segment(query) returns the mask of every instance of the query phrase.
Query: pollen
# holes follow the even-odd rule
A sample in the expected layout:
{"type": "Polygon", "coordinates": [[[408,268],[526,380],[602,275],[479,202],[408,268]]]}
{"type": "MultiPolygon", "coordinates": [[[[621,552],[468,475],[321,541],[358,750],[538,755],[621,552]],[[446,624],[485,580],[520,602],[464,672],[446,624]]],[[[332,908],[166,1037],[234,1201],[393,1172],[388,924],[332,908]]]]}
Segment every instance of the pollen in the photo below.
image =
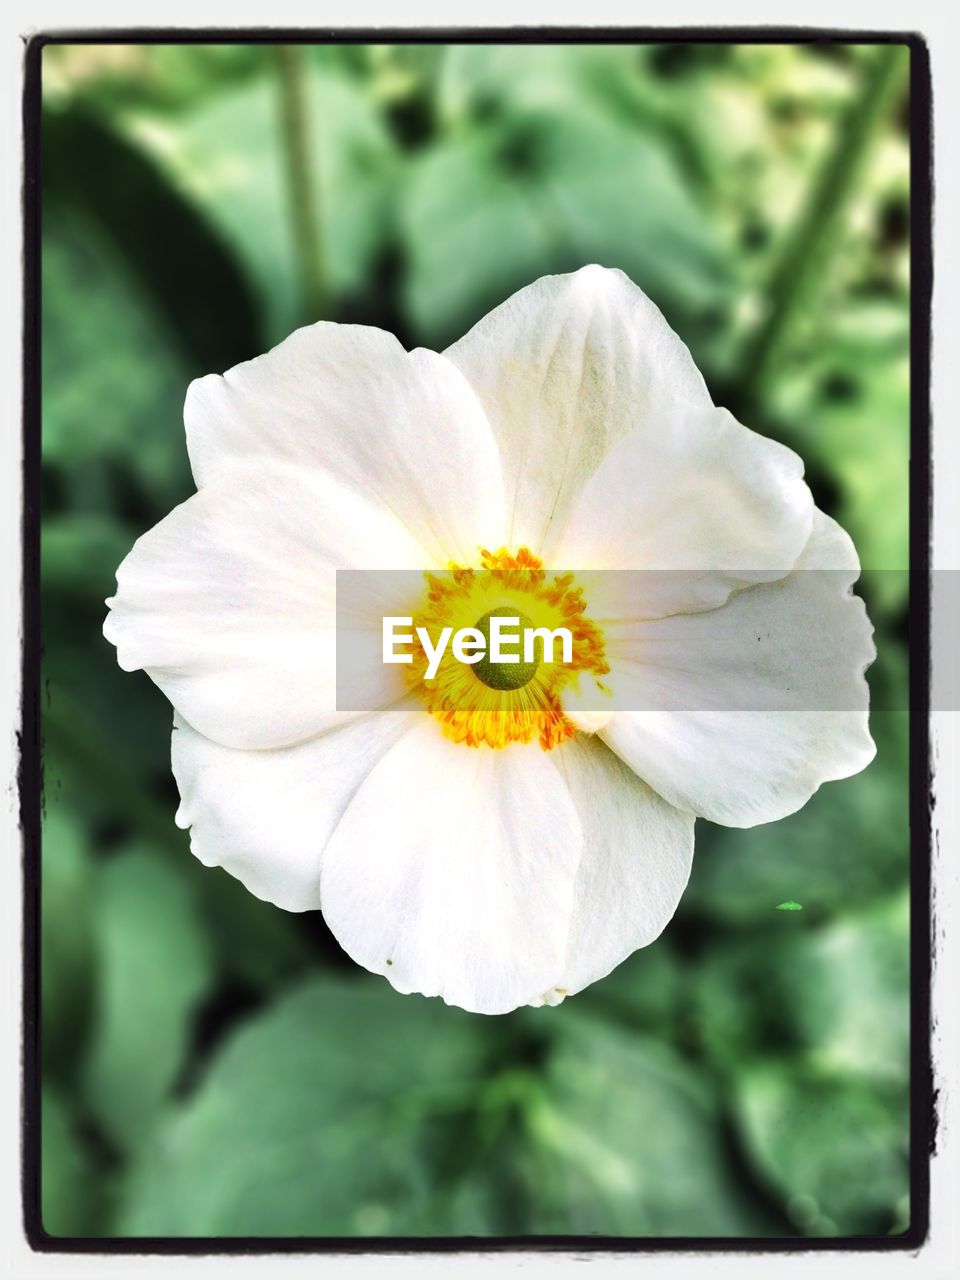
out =
{"type": "Polygon", "coordinates": [[[520,659],[511,663],[492,663],[487,655],[471,666],[446,651],[432,679],[426,679],[428,657],[418,641],[413,648],[413,662],[405,668],[406,677],[449,739],[474,747],[537,742],[546,751],[572,738],[577,730],[563,710],[563,693],[589,678],[599,682],[608,671],[602,631],[586,616],[587,602],[572,573],[549,575],[539,558],[524,546],[514,554],[504,547],[495,552],[481,549],[479,568],[452,565],[443,574],[425,573],[426,589],[422,606],[413,619],[414,628],[423,627],[434,645],[444,628],[476,628],[489,640],[491,618],[497,616],[518,618],[521,635],[528,630],[568,628],[572,639],[570,661],[550,660],[542,649],[533,662],[520,659]]]}

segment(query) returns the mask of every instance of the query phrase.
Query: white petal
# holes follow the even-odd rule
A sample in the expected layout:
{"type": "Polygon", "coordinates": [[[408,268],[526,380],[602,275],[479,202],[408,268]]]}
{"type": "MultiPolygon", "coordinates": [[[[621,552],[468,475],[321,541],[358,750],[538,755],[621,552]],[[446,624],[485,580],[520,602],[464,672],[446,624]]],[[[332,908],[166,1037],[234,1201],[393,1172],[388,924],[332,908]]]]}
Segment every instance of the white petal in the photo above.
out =
{"type": "Polygon", "coordinates": [[[484,407],[500,448],[507,491],[507,544],[528,545],[538,554],[550,555],[574,494],[598,466],[614,442],[644,424],[650,431],[679,405],[711,407],[710,396],[688,351],[653,304],[622,272],[591,265],[573,274],[544,277],[517,293],[489,314],[444,354],[463,371],[484,407]]]}
{"type": "Polygon", "coordinates": [[[616,445],[576,497],[553,561],[560,569],[616,571],[592,574],[586,591],[591,617],[652,617],[718,607],[731,592],[751,583],[783,577],[793,567],[811,534],[813,499],[804,481],[802,460],[791,450],[742,426],[725,409],[678,407],[658,420],[640,427],[616,445]]]}
{"type": "Polygon", "coordinates": [[[575,902],[563,972],[554,987],[554,994],[573,994],[606,975],[634,951],[655,941],[673,915],[690,876],[694,844],[694,817],[671,806],[646,785],[600,740],[578,737],[556,750],[557,765],[567,782],[584,830],[584,848],[575,888],[575,902]]]}
{"type": "Polygon", "coordinates": [[[519,743],[501,750],[475,749],[448,741],[432,720],[411,731],[384,755],[359,789],[327,847],[320,876],[325,919],[344,949],[361,965],[385,976],[400,992],[420,992],[476,1012],[501,1013],[530,1002],[554,984],[563,967],[582,833],[576,810],[550,754],[519,743]]]}
{"type": "Polygon", "coordinates": [[[222,866],[258,897],[294,912],[320,908],[320,858],[333,829],[365,776],[387,748],[422,717],[422,712],[393,710],[356,720],[302,745],[269,751],[244,751],[221,746],[200,735],[178,716],[172,738],[172,768],[182,798],[176,819],[179,826],[191,829],[191,850],[206,866],[222,866]]]}
{"type": "MultiPolygon", "coordinates": [[[[290,745],[322,731],[343,717],[336,709],[336,568],[406,568],[424,564],[425,555],[393,517],[370,506],[363,496],[324,476],[285,465],[261,463],[255,467],[237,467],[206,486],[139,539],[117,572],[118,587],[103,632],[117,647],[119,664],[126,670],[144,668],[193,728],[227,746],[259,748],[290,745]]],[[[369,707],[388,705],[404,692],[400,667],[369,662],[362,667],[371,682],[351,704],[369,707]]],[[[409,588],[413,574],[369,575],[388,594],[398,583],[409,588]]],[[[357,629],[381,629],[381,617],[351,619],[357,629]]],[[[383,599],[383,613],[410,612],[383,599]]],[[[344,624],[338,639],[349,644],[344,624]]]]}
{"type": "Polygon", "coordinates": [[[211,375],[194,382],[189,389],[184,414],[191,461],[198,486],[205,486],[235,463],[271,457],[324,471],[364,491],[371,499],[394,513],[430,554],[432,568],[445,568],[450,559],[475,563],[479,547],[499,538],[503,525],[503,492],[499,458],[490,429],[476,398],[462,375],[441,355],[421,349],[408,354],[393,336],[372,327],[319,323],[295,332],[275,349],[220,376],[211,375]]]}
{"type": "Polygon", "coordinates": [[[639,775],[672,804],[728,826],[749,826],[779,818],[798,810],[824,781],[850,776],[867,766],[876,751],[868,730],[868,690],[863,672],[875,655],[871,627],[862,602],[848,591],[859,570],[850,538],[830,519],[817,511],[813,532],[794,572],[777,582],[747,589],[714,611],[630,624],[621,635],[607,633],[607,650],[613,669],[609,678],[616,705],[647,709],[616,712],[599,734],[639,775]]]}

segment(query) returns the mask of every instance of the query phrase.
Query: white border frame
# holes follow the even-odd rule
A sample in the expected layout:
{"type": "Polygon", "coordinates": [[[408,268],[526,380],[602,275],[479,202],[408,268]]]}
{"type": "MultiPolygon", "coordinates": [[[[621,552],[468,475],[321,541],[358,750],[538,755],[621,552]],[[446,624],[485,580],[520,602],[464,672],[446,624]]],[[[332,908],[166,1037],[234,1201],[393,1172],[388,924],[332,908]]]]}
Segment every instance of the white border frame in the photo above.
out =
{"type": "MultiPolygon", "coordinates": [[[[960,523],[955,485],[960,472],[960,391],[950,365],[960,342],[957,228],[960,224],[960,169],[951,153],[960,125],[960,77],[956,63],[958,25],[942,0],[916,0],[907,7],[884,0],[807,0],[779,5],[743,0],[732,10],[701,0],[679,0],[651,6],[593,0],[586,23],[582,0],[488,1],[468,15],[428,0],[406,0],[401,15],[392,0],[352,0],[348,10],[299,0],[273,0],[268,8],[206,0],[171,0],[131,7],[116,0],[88,0],[81,10],[63,0],[14,0],[4,12],[2,54],[2,140],[6,177],[2,195],[4,340],[0,353],[9,406],[0,440],[0,778],[0,934],[7,949],[2,974],[2,1057],[0,1061],[0,1264],[14,1278],[78,1277],[93,1280],[136,1272],[163,1277],[197,1269],[210,1276],[336,1273],[378,1275],[387,1270],[410,1275],[451,1270],[469,1276],[491,1267],[523,1270],[529,1274],[590,1260],[592,1277],[623,1268],[656,1268],[658,1277],[684,1276],[707,1268],[719,1276],[790,1276],[816,1267],[820,1276],[916,1276],[920,1280],[950,1280],[960,1273],[960,1226],[954,1198],[960,1185],[960,1150],[956,1117],[960,1031],[956,985],[960,962],[960,801],[946,779],[960,777],[960,712],[935,712],[932,717],[932,764],[941,781],[934,784],[934,1055],[939,1129],[931,1169],[930,1234],[924,1246],[913,1252],[681,1253],[578,1254],[284,1255],[190,1257],[35,1254],[23,1235],[20,1182],[21,855],[17,787],[20,661],[21,323],[22,220],[18,177],[22,166],[21,108],[23,40],[33,32],[84,28],[273,26],[317,28],[335,22],[338,27],[601,26],[799,26],[919,32],[929,44],[933,79],[935,192],[933,330],[934,569],[960,569],[960,523]]],[[[934,664],[956,662],[957,638],[941,635],[934,575],[934,664]]]]}

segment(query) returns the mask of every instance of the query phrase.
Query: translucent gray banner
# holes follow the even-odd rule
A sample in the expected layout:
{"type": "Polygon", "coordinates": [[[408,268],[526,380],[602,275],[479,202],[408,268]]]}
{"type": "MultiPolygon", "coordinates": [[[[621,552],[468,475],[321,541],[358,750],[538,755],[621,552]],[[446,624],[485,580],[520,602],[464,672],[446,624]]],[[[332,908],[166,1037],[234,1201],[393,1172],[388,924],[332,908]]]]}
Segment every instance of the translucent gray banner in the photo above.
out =
{"type": "MultiPolygon", "coordinates": [[[[910,574],[900,570],[859,571],[841,566],[827,569],[765,570],[435,570],[342,570],[337,572],[336,709],[355,712],[395,706],[416,691],[455,702],[485,688],[485,704],[525,688],[530,699],[552,690],[571,713],[706,711],[858,711],[869,703],[862,675],[866,669],[872,710],[909,710],[909,682],[873,666],[877,639],[870,621],[881,622],[879,636],[905,634],[910,574]]],[[[960,613],[960,574],[945,573],[936,584],[937,616],[955,634],[960,613]]],[[[932,706],[945,710],[960,709],[955,662],[932,689],[932,706]]]]}

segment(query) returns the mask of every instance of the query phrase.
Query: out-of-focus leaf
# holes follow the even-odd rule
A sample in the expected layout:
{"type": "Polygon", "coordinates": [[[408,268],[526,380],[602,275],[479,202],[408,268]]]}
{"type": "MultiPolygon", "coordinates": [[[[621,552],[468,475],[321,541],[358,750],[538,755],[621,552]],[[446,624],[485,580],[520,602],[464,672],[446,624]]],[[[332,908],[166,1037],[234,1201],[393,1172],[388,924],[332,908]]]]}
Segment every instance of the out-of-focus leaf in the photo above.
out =
{"type": "Polygon", "coordinates": [[[93,877],[85,831],[70,811],[48,793],[42,831],[41,1011],[42,1021],[43,1068],[46,1079],[66,1081],[72,1077],[88,1031],[95,966],[94,962],[93,877]]]}
{"type": "Polygon", "coordinates": [[[811,1062],[827,1071],[856,1074],[876,1080],[905,1084],[909,1074],[909,902],[905,893],[861,913],[854,913],[804,937],[791,964],[782,966],[780,986],[785,1008],[789,1009],[800,1040],[807,1045],[811,1062]]]}
{"type": "Polygon", "coordinates": [[[908,591],[909,469],[904,462],[909,452],[910,422],[909,364],[904,333],[896,329],[889,308],[878,307],[865,315],[862,307],[855,312],[856,323],[863,327],[859,335],[851,333],[850,320],[837,324],[837,339],[821,345],[821,354],[796,377],[785,379],[773,398],[776,411],[787,428],[784,440],[821,467],[839,490],[840,505],[835,514],[854,539],[864,569],[896,572],[873,573],[877,605],[892,610],[903,604],[908,591]]]}
{"type": "Polygon", "coordinates": [[[77,1129],[66,1100],[52,1089],[44,1087],[41,1103],[41,1219],[44,1232],[53,1237],[87,1236],[98,1234],[104,1206],[104,1189],[77,1129]]]}
{"type": "Polygon", "coordinates": [[[840,361],[857,369],[867,369],[878,360],[902,357],[909,344],[910,319],[906,296],[895,296],[885,299],[848,299],[842,310],[832,317],[828,349],[815,364],[822,367],[822,362],[840,361]]]}
{"type": "Polygon", "coordinates": [[[121,1149],[133,1149],[144,1141],[163,1108],[183,1061],[193,1011],[210,978],[208,948],[190,895],[174,870],[156,856],[138,848],[112,856],[101,868],[96,888],[99,908],[100,986],[83,1080],[87,1102],[105,1130],[121,1149]]]}
{"type": "MultiPolygon", "coordinates": [[[[79,221],[78,240],[82,251],[89,236],[109,247],[140,307],[152,307],[155,325],[164,329],[153,340],[162,345],[162,359],[168,361],[172,350],[183,362],[184,373],[168,419],[178,425],[169,438],[183,448],[180,422],[184,391],[189,378],[227,367],[262,351],[262,333],[252,294],[228,246],[195,205],[178,191],[157,165],[104,121],[80,109],[45,112],[43,120],[44,177],[43,190],[45,217],[52,211],[79,221]]],[[[77,326],[81,316],[95,343],[101,322],[110,318],[87,310],[88,299],[97,297],[96,270],[81,277],[82,295],[74,299],[64,323],[77,326]]],[[[127,399],[149,373],[150,349],[140,350],[123,347],[127,399]]],[[[165,432],[162,420],[146,423],[133,420],[131,430],[165,432]]],[[[108,342],[114,333],[110,327],[103,335],[108,342]]],[[[91,411],[91,422],[96,422],[96,404],[91,411]]]]}
{"type": "MultiPolygon", "coordinates": [[[[684,914],[691,912],[741,926],[767,916],[772,905],[792,893],[804,903],[804,915],[817,911],[836,915],[903,884],[909,870],[909,833],[907,817],[907,782],[900,757],[884,768],[879,759],[858,776],[825,785],[800,812],[773,825],[746,829],[708,828],[707,823],[698,823],[698,847],[684,914]]],[[[873,720],[896,716],[903,713],[878,713],[873,720]]]]}
{"type": "Polygon", "coordinates": [[[542,107],[575,115],[607,95],[611,79],[630,78],[636,67],[636,50],[627,46],[602,46],[495,44],[460,44],[446,48],[437,94],[438,108],[444,120],[452,123],[466,120],[481,121],[508,116],[532,107],[542,107]]]}
{"type": "Polygon", "coordinates": [[[312,958],[307,942],[297,926],[297,918],[270,903],[255,897],[238,881],[219,868],[208,868],[188,854],[185,858],[185,870],[198,894],[205,927],[216,955],[219,968],[229,977],[259,991],[268,990],[307,968],[312,958]]]}
{"type": "Polygon", "coordinates": [[[48,794],[62,794],[83,817],[99,819],[116,811],[116,798],[109,780],[97,772],[98,759],[137,775],[168,769],[170,709],[162,695],[142,673],[128,674],[119,669],[114,648],[100,634],[106,610],[104,600],[116,590],[116,569],[135,541],[136,532],[105,510],[98,512],[73,512],[46,518],[41,529],[41,591],[45,644],[42,662],[44,689],[44,775],[48,794]]]}
{"type": "MultiPolygon", "coordinates": [[[[851,778],[825,784],[800,811],[780,821],[744,830],[715,827],[703,822],[697,824],[697,849],[690,884],[680,910],[737,925],[769,920],[770,905],[792,898],[804,904],[804,915],[841,915],[904,884],[909,871],[908,780],[908,712],[904,709],[875,710],[871,716],[871,732],[877,744],[877,757],[863,772],[851,778]]],[[[907,708],[905,679],[895,641],[885,640],[872,684],[886,708],[907,708]]],[[[786,928],[794,922],[781,918],[777,923],[786,928]]]]}
{"type": "Polygon", "coordinates": [[[766,1234],[772,1223],[739,1192],[730,1167],[717,1102],[702,1080],[662,1041],[618,1031],[590,1018],[577,1019],[568,1015],[543,1082],[543,1094],[531,1117],[532,1134],[540,1150],[541,1179],[531,1229],[537,1233],[722,1236],[766,1234]]]}
{"type": "Polygon", "coordinates": [[[358,979],[350,982],[316,981],[299,989],[237,1032],[213,1062],[195,1094],[166,1124],[140,1162],[120,1224],[124,1235],[207,1235],[417,1234],[417,1227],[435,1230],[428,1209],[433,1192],[426,1155],[427,1122],[434,1142],[438,1125],[449,1144],[458,1142],[458,1114],[444,1115],[451,1096],[461,1108],[476,1091],[482,1066],[480,1029],[474,1017],[432,1001],[400,997],[380,981],[358,979]]]}
{"type": "Polygon", "coordinates": [[[114,516],[105,512],[85,512],[53,516],[44,521],[41,533],[41,569],[43,588],[49,601],[51,594],[82,600],[90,613],[99,610],[103,600],[115,590],[115,576],[117,567],[129,551],[137,535],[114,516]]]}
{"type": "Polygon", "coordinates": [[[772,1063],[741,1075],[737,1082],[739,1128],[749,1159],[800,1231],[813,1236],[882,1233],[897,1229],[902,1203],[908,1192],[908,1098],[905,1090],[880,1091],[864,1087],[858,1080],[827,1076],[772,1063]]]}
{"type": "Polygon", "coordinates": [[[515,289],[550,271],[579,266],[572,249],[545,236],[543,218],[522,177],[512,176],[506,166],[499,173],[494,141],[478,130],[437,144],[411,165],[401,211],[409,261],[405,292],[408,311],[423,338],[439,346],[454,338],[515,289]]]}
{"type": "MultiPolygon", "coordinates": [[[[128,120],[129,132],[209,218],[239,256],[259,293],[270,339],[277,342],[304,320],[299,265],[297,260],[281,129],[281,104],[276,76],[269,76],[225,94],[172,122],[142,114],[128,120]]],[[[394,172],[394,147],[371,99],[345,75],[330,68],[308,63],[305,80],[309,152],[314,169],[324,281],[334,295],[359,288],[386,234],[394,172]]]]}
{"type": "Polygon", "coordinates": [[[576,996],[577,1013],[594,1013],[598,1016],[611,1017],[633,1027],[673,1029],[680,1009],[685,998],[688,979],[683,963],[667,936],[662,936],[657,942],[634,953],[604,978],[576,996]]]}
{"type": "Polygon", "coordinates": [[[50,213],[45,227],[43,265],[43,405],[42,444],[44,462],[58,465],[75,509],[100,512],[111,505],[109,465],[120,466],[134,476],[144,491],[159,501],[177,501],[190,491],[189,472],[180,419],[187,379],[181,362],[155,312],[125,264],[97,227],[69,213],[50,213]]]}
{"type": "Polygon", "coordinates": [[[818,926],[799,916],[749,929],[743,928],[732,941],[716,938],[691,990],[695,1008],[695,1033],[713,1062],[734,1079],[742,1073],[745,1063],[779,1051],[818,1069],[859,1075],[867,1086],[905,1083],[909,1069],[909,946],[907,898],[901,894],[864,909],[848,911],[829,924],[818,926]]]}
{"type": "Polygon", "coordinates": [[[166,773],[169,768],[170,708],[165,699],[145,677],[120,671],[106,642],[63,652],[66,637],[73,630],[60,626],[54,654],[44,665],[57,674],[49,683],[49,703],[44,709],[44,782],[48,803],[67,804],[92,822],[121,821],[169,850],[171,865],[194,897],[222,975],[260,992],[302,971],[313,956],[295,918],[253,895],[223,870],[204,867],[190,854],[188,837],[174,825],[175,799],[158,802],[150,790],[148,772],[166,773]],[[109,714],[114,739],[104,742],[98,727],[109,714]],[[79,702],[62,683],[67,678],[79,683],[79,702]],[[111,708],[110,695],[123,702],[123,714],[111,708]],[[95,679],[79,679],[86,672],[95,679]]]}
{"type": "MultiPolygon", "coordinates": [[[[642,69],[649,58],[650,48],[634,45],[530,45],[463,44],[447,48],[437,93],[437,108],[443,122],[455,127],[466,122],[483,124],[534,108],[576,119],[583,110],[596,110],[634,130],[653,135],[670,150],[683,172],[700,186],[712,166],[723,167],[718,155],[707,155],[704,134],[708,128],[725,136],[724,144],[744,128],[743,112],[732,127],[728,119],[718,130],[715,118],[722,95],[715,92],[718,75],[687,76],[681,93],[660,77],[642,69]],[[695,112],[698,127],[690,128],[695,112]]],[[[725,51],[718,46],[714,51],[722,57],[725,51]]],[[[740,95],[749,102],[749,92],[740,95]]]]}
{"type": "Polygon", "coordinates": [[[735,1079],[753,1059],[761,1059],[772,1053],[800,1053],[802,1046],[794,1010],[785,999],[784,971],[794,964],[806,930],[802,917],[792,916],[772,928],[767,922],[761,927],[741,930],[733,940],[714,937],[690,988],[692,1034],[714,1068],[735,1079]]]}
{"type": "Polygon", "coordinates": [[[254,44],[140,44],[52,44],[44,46],[42,79],[45,104],[80,101],[107,116],[145,102],[157,109],[174,112],[190,106],[261,69],[267,50],[254,44]]]}
{"type": "Polygon", "coordinates": [[[429,150],[411,170],[401,219],[410,260],[406,289],[407,306],[421,336],[436,343],[454,338],[510,292],[547,272],[570,270],[593,261],[623,269],[667,311],[694,316],[725,298],[729,268],[715,229],[685,185],[668,151],[654,138],[586,108],[571,117],[531,110],[490,126],[463,130],[429,150]]]}
{"type": "MultiPolygon", "coordinates": [[[[46,697],[43,708],[45,784],[49,790],[61,790],[83,816],[102,818],[118,809],[118,797],[111,794],[118,765],[122,775],[143,780],[151,775],[163,776],[168,773],[172,715],[170,705],[144,672],[124,673],[117,664],[115,650],[100,634],[105,611],[99,591],[81,605],[67,596],[44,592],[43,601],[46,648],[41,669],[46,697]]],[[[119,807],[126,807],[126,796],[119,807]]]]}

